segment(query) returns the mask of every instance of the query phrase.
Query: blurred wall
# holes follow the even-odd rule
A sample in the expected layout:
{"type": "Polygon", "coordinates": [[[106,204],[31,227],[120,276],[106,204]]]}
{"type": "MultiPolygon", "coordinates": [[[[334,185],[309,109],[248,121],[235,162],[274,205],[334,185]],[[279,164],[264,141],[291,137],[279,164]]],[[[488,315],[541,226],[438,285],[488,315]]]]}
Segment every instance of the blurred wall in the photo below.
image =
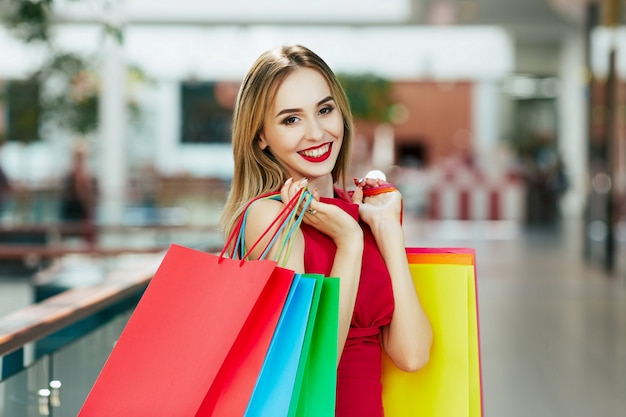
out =
{"type": "MultiPolygon", "coordinates": [[[[579,78],[582,46],[579,33],[563,40],[561,56],[534,54],[537,59],[520,62],[524,45],[514,41],[505,30],[494,26],[459,27],[415,27],[403,26],[373,27],[290,27],[221,25],[213,26],[186,25],[182,21],[180,25],[160,26],[140,25],[127,27],[119,65],[139,65],[153,81],[124,92],[133,95],[141,106],[144,116],[141,122],[125,129],[123,166],[101,168],[100,151],[94,155],[93,166],[101,172],[119,169],[133,170],[151,164],[163,175],[217,176],[228,177],[232,166],[230,148],[224,145],[182,144],[180,140],[180,82],[190,80],[227,81],[238,83],[255,57],[263,50],[288,42],[301,42],[319,52],[337,72],[356,73],[371,72],[404,84],[397,94],[405,104],[409,118],[396,126],[396,138],[399,142],[417,140],[428,142],[430,158],[436,158],[470,145],[479,163],[488,166],[490,157],[502,144],[502,125],[506,120],[507,109],[501,98],[501,82],[519,70],[547,72],[560,62],[557,75],[562,82],[563,96],[559,99],[562,126],[559,130],[559,147],[575,184],[565,201],[569,212],[575,215],[580,212],[585,189],[584,102],[584,82],[579,78]],[[446,106],[449,124],[438,123],[437,106],[446,106]],[[437,98],[421,102],[420,97],[433,97],[428,88],[437,89],[437,98]]],[[[42,134],[42,142],[28,147],[8,146],[0,156],[10,175],[33,184],[53,178],[67,160],[65,156],[73,138],[68,132],[48,130],[42,134]]],[[[0,79],[23,79],[43,61],[46,52],[40,47],[22,45],[0,27],[0,47],[5,58],[0,65],[0,79]]],[[[108,58],[102,51],[100,26],[74,23],[56,28],[55,41],[68,50],[92,55],[96,67],[108,58]]],[[[593,36],[594,70],[602,74],[607,42],[612,38],[599,29],[593,36]]],[[[107,138],[93,137],[97,146],[107,146],[107,138]]],[[[619,70],[626,74],[626,62],[620,57],[619,70]]],[[[625,44],[622,31],[618,31],[619,45],[625,44]]]]}

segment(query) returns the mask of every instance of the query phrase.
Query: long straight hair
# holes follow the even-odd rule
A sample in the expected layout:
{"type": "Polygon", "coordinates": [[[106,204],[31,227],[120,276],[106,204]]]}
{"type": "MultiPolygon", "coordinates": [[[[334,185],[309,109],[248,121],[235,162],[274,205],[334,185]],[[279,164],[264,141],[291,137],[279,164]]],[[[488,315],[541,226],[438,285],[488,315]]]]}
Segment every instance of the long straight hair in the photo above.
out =
{"type": "Polygon", "coordinates": [[[333,182],[345,190],[354,132],[351,112],[345,92],[336,76],[327,64],[317,55],[306,47],[299,45],[287,45],[264,53],[257,58],[240,86],[233,114],[232,135],[232,142],[234,161],[234,171],[231,186],[220,221],[220,229],[226,236],[230,235],[246,204],[252,199],[260,195],[279,190],[286,179],[286,170],[270,153],[262,150],[259,143],[259,135],[262,131],[266,113],[272,104],[278,89],[287,76],[299,68],[310,68],[319,72],[327,81],[333,98],[342,115],[344,127],[343,142],[335,165],[332,171],[333,182]]]}

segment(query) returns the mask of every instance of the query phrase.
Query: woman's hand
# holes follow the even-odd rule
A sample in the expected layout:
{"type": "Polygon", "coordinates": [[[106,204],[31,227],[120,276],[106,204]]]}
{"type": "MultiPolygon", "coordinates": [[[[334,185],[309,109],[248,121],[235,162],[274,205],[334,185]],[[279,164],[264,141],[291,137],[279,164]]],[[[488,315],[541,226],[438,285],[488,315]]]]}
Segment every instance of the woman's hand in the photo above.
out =
{"type": "Polygon", "coordinates": [[[371,227],[373,231],[390,221],[400,223],[402,212],[402,197],[399,191],[393,190],[387,191],[366,197],[363,196],[367,189],[384,186],[385,182],[379,179],[371,178],[365,178],[360,180],[355,178],[354,180],[357,187],[352,196],[352,201],[359,205],[359,212],[360,218],[371,227]]]}
{"type": "MultiPolygon", "coordinates": [[[[314,197],[307,209],[304,216],[303,222],[312,226],[323,233],[329,236],[335,243],[339,247],[346,245],[351,245],[358,241],[362,241],[362,231],[356,220],[342,209],[332,204],[328,204],[321,202],[318,194],[315,190],[312,193],[314,197]]],[[[281,190],[281,198],[283,202],[288,202],[305,187],[307,186],[308,182],[306,178],[294,182],[291,178],[286,181],[281,190]]]]}

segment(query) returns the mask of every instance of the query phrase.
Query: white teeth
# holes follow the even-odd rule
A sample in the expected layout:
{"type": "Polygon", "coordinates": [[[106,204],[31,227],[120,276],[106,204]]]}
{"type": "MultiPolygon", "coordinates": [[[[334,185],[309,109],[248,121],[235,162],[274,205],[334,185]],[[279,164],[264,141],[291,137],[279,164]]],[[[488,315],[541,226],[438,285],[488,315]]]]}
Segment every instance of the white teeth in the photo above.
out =
{"type": "Polygon", "coordinates": [[[305,156],[313,158],[316,158],[321,156],[328,152],[331,144],[327,144],[319,148],[312,150],[302,151],[301,153],[305,156]]]}

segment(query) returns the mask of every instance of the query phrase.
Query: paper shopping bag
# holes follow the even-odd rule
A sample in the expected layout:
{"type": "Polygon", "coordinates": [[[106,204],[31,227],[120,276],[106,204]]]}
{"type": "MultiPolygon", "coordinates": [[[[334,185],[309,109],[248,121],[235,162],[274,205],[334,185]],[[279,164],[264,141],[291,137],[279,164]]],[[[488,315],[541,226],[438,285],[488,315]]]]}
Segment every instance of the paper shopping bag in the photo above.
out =
{"type": "Polygon", "coordinates": [[[260,298],[254,310],[250,315],[218,373],[211,388],[199,410],[196,416],[221,416],[228,417],[243,416],[246,409],[246,404],[251,395],[264,362],[271,341],[273,337],[286,300],[288,287],[281,285],[279,291],[270,290],[275,299],[270,301],[270,297],[260,298]]]}
{"type": "Polygon", "coordinates": [[[244,261],[230,259],[172,244],[124,329],[81,409],[79,417],[140,416],[202,416],[215,415],[212,410],[229,379],[236,377],[238,382],[237,395],[228,390],[230,396],[246,403],[253,388],[294,276],[293,271],[279,268],[274,261],[244,261]],[[224,366],[235,369],[236,373],[222,372],[224,366]],[[239,361],[246,366],[240,369],[236,366],[239,361]]]}
{"type": "Polygon", "coordinates": [[[315,278],[310,278],[304,275],[296,274],[288,297],[269,348],[263,365],[245,414],[246,417],[257,417],[266,416],[276,417],[287,416],[300,360],[308,322],[312,311],[317,311],[317,305],[311,305],[320,301],[318,296],[314,298],[316,282],[315,278]]]}
{"type": "Polygon", "coordinates": [[[409,248],[407,252],[410,268],[418,295],[432,326],[434,336],[429,363],[416,373],[406,373],[397,369],[388,357],[383,356],[383,398],[386,417],[426,416],[431,417],[482,417],[482,397],[478,321],[478,309],[474,250],[470,249],[427,249],[409,248]]]}
{"type": "Polygon", "coordinates": [[[317,281],[316,289],[320,290],[318,307],[315,316],[310,317],[307,329],[307,333],[289,411],[289,417],[311,417],[334,416],[336,400],[338,326],[339,302],[339,278],[325,278],[320,275],[306,275],[314,277],[317,281]]]}
{"type": "Polygon", "coordinates": [[[308,361],[313,337],[313,333],[314,327],[319,310],[319,306],[322,292],[324,277],[319,274],[305,274],[306,277],[314,281],[315,284],[312,296],[311,307],[305,329],[301,352],[294,378],[294,383],[289,402],[289,407],[287,411],[287,416],[293,416],[295,411],[302,387],[306,365],[308,361]]]}

